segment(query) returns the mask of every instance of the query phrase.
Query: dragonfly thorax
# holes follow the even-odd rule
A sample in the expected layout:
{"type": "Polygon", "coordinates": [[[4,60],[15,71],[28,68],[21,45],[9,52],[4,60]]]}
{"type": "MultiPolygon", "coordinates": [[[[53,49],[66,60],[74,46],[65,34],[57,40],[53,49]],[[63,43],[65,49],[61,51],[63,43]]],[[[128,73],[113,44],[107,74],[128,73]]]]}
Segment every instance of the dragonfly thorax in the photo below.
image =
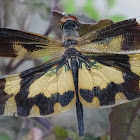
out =
{"type": "Polygon", "coordinates": [[[68,39],[64,41],[62,45],[66,48],[70,48],[75,46],[76,44],[77,46],[77,41],[74,39],[68,39]]]}
{"type": "Polygon", "coordinates": [[[62,40],[63,41],[62,46],[66,48],[70,48],[69,47],[77,45],[76,37],[77,39],[79,36],[78,32],[76,31],[78,30],[69,30],[71,31],[66,31],[63,33],[62,40]]]}
{"type": "Polygon", "coordinates": [[[67,60],[68,59],[74,57],[80,57],[81,55],[81,53],[75,48],[69,48],[65,51],[64,56],[67,60]]]}
{"type": "Polygon", "coordinates": [[[74,74],[78,69],[79,60],[78,57],[80,54],[80,53],[77,49],[73,48],[69,48],[65,53],[66,58],[68,61],[69,66],[71,69],[74,74]]]}

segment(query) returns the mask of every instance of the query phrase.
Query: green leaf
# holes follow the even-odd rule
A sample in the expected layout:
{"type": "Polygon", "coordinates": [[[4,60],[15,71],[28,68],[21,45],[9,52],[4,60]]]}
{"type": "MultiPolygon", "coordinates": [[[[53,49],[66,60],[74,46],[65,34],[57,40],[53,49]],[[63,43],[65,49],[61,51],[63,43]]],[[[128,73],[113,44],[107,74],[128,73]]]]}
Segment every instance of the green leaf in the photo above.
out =
{"type": "Polygon", "coordinates": [[[117,0],[107,0],[107,4],[109,8],[111,8],[115,5],[116,1],[117,0]]]}
{"type": "Polygon", "coordinates": [[[43,57],[41,60],[46,61],[47,61],[52,57],[48,56],[43,57]]]}
{"type": "Polygon", "coordinates": [[[125,19],[125,16],[117,14],[116,15],[110,16],[109,19],[113,20],[115,22],[121,21],[125,19]]]}
{"type": "Polygon", "coordinates": [[[84,140],[101,140],[99,138],[95,138],[92,136],[88,134],[86,134],[84,138],[84,140]]]}
{"type": "Polygon", "coordinates": [[[85,4],[83,8],[84,12],[89,16],[96,20],[99,20],[100,18],[100,17],[97,10],[96,11],[96,7],[94,5],[94,1],[96,0],[86,0],[85,4]]]}
{"type": "Polygon", "coordinates": [[[136,101],[125,104],[120,105],[112,108],[112,112],[111,112],[109,117],[110,121],[110,126],[111,140],[135,140],[140,140],[140,101],[138,100],[136,101]]]}
{"type": "Polygon", "coordinates": [[[68,133],[67,132],[64,128],[56,126],[57,127],[54,127],[53,131],[54,131],[56,135],[56,139],[59,140],[63,140],[67,138],[68,137],[68,133]]]}
{"type": "Polygon", "coordinates": [[[2,133],[0,133],[0,140],[10,140],[10,139],[6,134],[2,133]]]}
{"type": "Polygon", "coordinates": [[[75,5],[75,0],[65,0],[63,1],[64,3],[64,11],[67,13],[75,13],[75,8],[76,10],[75,5]]]}

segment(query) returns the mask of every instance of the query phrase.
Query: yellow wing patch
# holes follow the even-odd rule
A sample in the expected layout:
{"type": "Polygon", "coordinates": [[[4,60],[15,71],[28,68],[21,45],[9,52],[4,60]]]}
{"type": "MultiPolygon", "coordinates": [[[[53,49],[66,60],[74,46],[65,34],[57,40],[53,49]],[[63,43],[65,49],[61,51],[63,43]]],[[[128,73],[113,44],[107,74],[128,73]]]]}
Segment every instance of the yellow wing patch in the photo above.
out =
{"type": "Polygon", "coordinates": [[[6,76],[5,79],[5,86],[4,90],[7,94],[11,95],[10,94],[16,95],[20,90],[20,83],[22,79],[19,77],[19,74],[14,74],[16,75],[6,76]]]}
{"type": "Polygon", "coordinates": [[[129,55],[129,62],[131,71],[135,73],[140,76],[140,54],[131,54],[133,55],[129,55]]]}
{"type": "Polygon", "coordinates": [[[105,40],[98,41],[93,43],[88,42],[88,40],[85,38],[84,42],[86,43],[80,44],[77,46],[76,45],[77,50],[79,50],[81,52],[97,53],[114,53],[118,52],[119,53],[123,53],[123,50],[121,48],[122,43],[124,39],[122,35],[120,35],[115,37],[109,38],[108,38],[105,40]],[[87,42],[85,41],[87,40],[87,42]]]}
{"type": "Polygon", "coordinates": [[[115,103],[117,104],[121,104],[126,102],[130,102],[129,101],[124,94],[120,92],[121,93],[117,93],[115,96],[115,103]]]}
{"type": "Polygon", "coordinates": [[[118,83],[116,84],[120,84],[124,82],[123,76],[121,71],[118,71],[117,69],[105,66],[106,65],[99,64],[101,65],[97,68],[95,67],[91,67],[91,68],[89,71],[83,63],[82,68],[83,69],[79,69],[79,88],[85,89],[89,89],[90,90],[94,88],[92,87],[98,86],[102,89],[107,87],[108,83],[113,82],[118,83]]]}
{"type": "Polygon", "coordinates": [[[15,96],[13,96],[9,98],[6,102],[4,109],[4,114],[2,115],[7,116],[12,116],[10,115],[15,116],[16,115],[17,109],[16,103],[14,97],[15,96]]]}
{"type": "Polygon", "coordinates": [[[34,97],[40,93],[44,93],[44,95],[48,98],[50,98],[52,95],[52,93],[57,93],[57,92],[61,95],[63,95],[64,92],[68,92],[70,90],[74,90],[73,78],[72,75],[71,71],[65,71],[64,68],[60,68],[61,73],[59,73],[59,70],[57,75],[55,74],[49,73],[49,74],[47,73],[42,76],[38,79],[37,79],[33,82],[29,88],[29,91],[28,98],[34,97]]]}
{"type": "Polygon", "coordinates": [[[37,105],[33,105],[30,111],[29,117],[35,117],[36,116],[40,117],[40,110],[38,106],[37,105]]]}

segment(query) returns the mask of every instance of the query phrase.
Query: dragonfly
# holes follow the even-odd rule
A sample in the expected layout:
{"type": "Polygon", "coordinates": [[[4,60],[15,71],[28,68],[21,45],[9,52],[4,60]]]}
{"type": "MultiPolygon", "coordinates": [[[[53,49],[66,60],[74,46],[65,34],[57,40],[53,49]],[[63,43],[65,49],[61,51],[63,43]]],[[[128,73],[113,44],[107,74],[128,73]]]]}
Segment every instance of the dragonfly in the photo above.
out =
{"type": "Polygon", "coordinates": [[[57,56],[38,66],[26,70],[18,74],[7,75],[0,77],[0,115],[8,116],[29,117],[49,117],[69,110],[74,106],[76,106],[77,119],[78,125],[79,135],[84,137],[84,113],[83,106],[90,108],[107,108],[135,100],[140,98],[140,23],[140,17],[126,20],[115,23],[105,19],[106,25],[102,20],[97,23],[92,30],[81,36],[78,32],[82,27],[77,17],[65,14],[60,20],[59,25],[63,33],[61,41],[38,34],[5,28],[0,28],[0,57],[8,57],[26,59],[37,58],[47,56],[57,56]]]}

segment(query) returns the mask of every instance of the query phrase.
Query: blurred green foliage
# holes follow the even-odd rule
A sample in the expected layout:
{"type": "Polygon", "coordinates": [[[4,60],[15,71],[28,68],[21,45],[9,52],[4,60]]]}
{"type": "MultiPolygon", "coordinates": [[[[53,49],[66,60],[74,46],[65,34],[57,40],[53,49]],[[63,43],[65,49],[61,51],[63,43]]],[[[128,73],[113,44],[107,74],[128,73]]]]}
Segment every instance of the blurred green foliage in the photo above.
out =
{"type": "Polygon", "coordinates": [[[110,16],[110,19],[114,21],[115,22],[121,21],[125,19],[125,16],[124,15],[116,14],[117,15],[110,16]]]}
{"type": "Polygon", "coordinates": [[[57,140],[65,140],[68,136],[68,131],[67,133],[66,129],[62,128],[64,127],[55,126],[53,130],[55,132],[57,140]]]}
{"type": "Polygon", "coordinates": [[[100,140],[100,138],[93,138],[93,136],[86,134],[84,140],[100,140]]]}
{"type": "Polygon", "coordinates": [[[75,0],[65,0],[64,3],[63,8],[64,6],[64,11],[67,13],[75,13],[76,9],[75,4],[75,0]]]}
{"type": "Polygon", "coordinates": [[[107,0],[107,3],[108,7],[113,8],[111,7],[115,6],[116,2],[116,0],[107,0]]]}
{"type": "Polygon", "coordinates": [[[95,20],[99,20],[100,18],[99,13],[96,7],[95,8],[94,2],[97,0],[86,0],[85,5],[83,7],[84,12],[89,16],[95,19],[95,20]]]}
{"type": "Polygon", "coordinates": [[[4,133],[0,133],[0,140],[10,140],[10,138],[4,133]]]}
{"type": "MultiPolygon", "coordinates": [[[[99,13],[100,9],[99,8],[95,6],[95,2],[97,2],[97,0],[86,0],[85,3],[84,7],[83,5],[83,10],[86,14],[87,15],[92,18],[96,20],[100,20],[101,19],[101,15],[99,14],[100,12],[99,13]]],[[[125,16],[120,14],[116,14],[112,15],[111,13],[111,16],[105,17],[112,20],[115,22],[120,21],[125,19],[125,16]]],[[[116,0],[105,0],[108,10],[108,11],[115,6],[116,2],[116,0]]]]}

